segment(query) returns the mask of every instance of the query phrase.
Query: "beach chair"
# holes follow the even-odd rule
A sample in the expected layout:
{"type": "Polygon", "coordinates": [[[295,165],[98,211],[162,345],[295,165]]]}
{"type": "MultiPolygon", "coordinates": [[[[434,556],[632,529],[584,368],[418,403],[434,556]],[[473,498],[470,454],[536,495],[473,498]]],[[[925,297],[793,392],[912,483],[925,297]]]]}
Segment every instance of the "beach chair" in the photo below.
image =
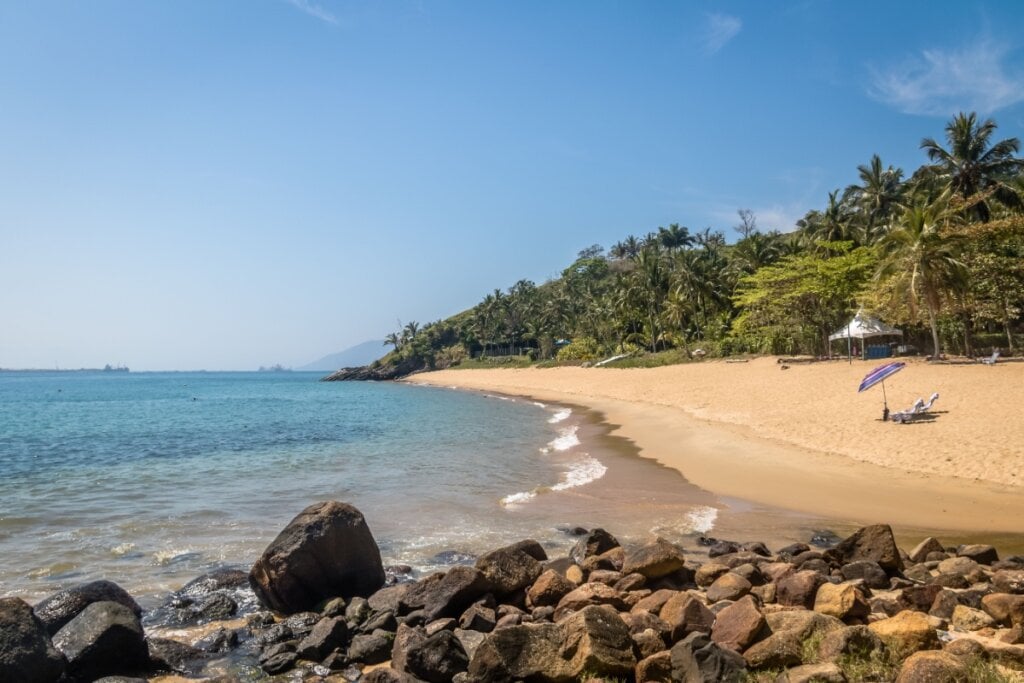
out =
{"type": "Polygon", "coordinates": [[[989,357],[980,359],[980,362],[987,365],[995,365],[1000,355],[1000,351],[998,349],[993,351],[992,355],[989,357]]]}
{"type": "Polygon", "coordinates": [[[906,410],[890,414],[890,420],[896,423],[905,424],[913,421],[928,412],[934,403],[939,398],[939,393],[933,393],[930,397],[927,403],[921,398],[917,399],[911,408],[906,410]]]}

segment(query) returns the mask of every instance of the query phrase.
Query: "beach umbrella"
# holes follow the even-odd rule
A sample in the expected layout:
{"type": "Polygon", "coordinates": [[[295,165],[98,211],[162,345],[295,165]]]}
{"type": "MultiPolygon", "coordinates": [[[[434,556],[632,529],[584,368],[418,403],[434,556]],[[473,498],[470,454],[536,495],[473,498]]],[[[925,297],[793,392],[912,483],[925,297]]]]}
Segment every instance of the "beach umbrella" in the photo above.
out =
{"type": "Polygon", "coordinates": [[[887,400],[884,387],[884,380],[889,377],[898,372],[905,367],[905,362],[891,362],[878,367],[874,369],[865,376],[859,387],[858,392],[862,392],[879,383],[882,385],[883,395],[883,420],[887,420],[889,412],[887,405],[887,400]]]}

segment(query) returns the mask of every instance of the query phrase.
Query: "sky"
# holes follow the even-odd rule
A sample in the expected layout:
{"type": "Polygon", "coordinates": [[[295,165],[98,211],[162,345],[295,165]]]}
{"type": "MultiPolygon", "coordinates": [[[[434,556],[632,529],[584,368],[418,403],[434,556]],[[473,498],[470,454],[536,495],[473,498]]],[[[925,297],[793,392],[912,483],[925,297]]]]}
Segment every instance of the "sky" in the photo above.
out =
{"type": "Polygon", "coordinates": [[[944,124],[958,111],[975,111],[998,122],[997,138],[1024,137],[1024,2],[749,2],[224,0],[3,0],[0,4],[0,368],[69,368],[124,364],[135,370],[245,370],[278,363],[293,367],[396,330],[402,323],[443,319],[524,278],[541,283],[559,275],[581,249],[678,223],[695,231],[711,227],[734,239],[738,208],[754,210],[760,229],[788,231],[808,210],[823,208],[829,191],[852,184],[873,153],[909,174],[927,160],[918,147],[923,136],[942,140],[944,124]]]}

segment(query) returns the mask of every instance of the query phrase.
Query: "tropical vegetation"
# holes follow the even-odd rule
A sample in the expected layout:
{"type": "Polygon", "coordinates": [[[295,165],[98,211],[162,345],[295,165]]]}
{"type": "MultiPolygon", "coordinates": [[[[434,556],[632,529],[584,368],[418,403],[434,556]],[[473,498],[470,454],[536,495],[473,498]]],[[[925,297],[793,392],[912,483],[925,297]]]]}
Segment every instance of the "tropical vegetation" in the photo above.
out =
{"type": "Polygon", "coordinates": [[[494,289],[474,307],[448,319],[424,325],[409,323],[386,338],[393,351],[381,362],[412,361],[421,366],[438,367],[514,358],[545,362],[582,362],[617,356],[651,356],[680,361],[694,356],[763,353],[830,355],[841,350],[830,347],[828,336],[860,308],[904,329],[907,340],[932,355],[984,353],[995,346],[1010,354],[1019,348],[1024,312],[1024,165],[1016,138],[996,140],[996,122],[961,112],[946,125],[944,143],[927,137],[919,144],[928,160],[909,176],[873,155],[848,187],[829,192],[822,208],[807,211],[793,232],[761,231],[752,211],[739,210],[738,239],[730,244],[722,231],[707,228],[693,232],[682,223],[661,227],[644,235],[629,235],[606,249],[597,244],[582,250],[558,278],[539,284],[523,279],[505,290],[494,289]]]}

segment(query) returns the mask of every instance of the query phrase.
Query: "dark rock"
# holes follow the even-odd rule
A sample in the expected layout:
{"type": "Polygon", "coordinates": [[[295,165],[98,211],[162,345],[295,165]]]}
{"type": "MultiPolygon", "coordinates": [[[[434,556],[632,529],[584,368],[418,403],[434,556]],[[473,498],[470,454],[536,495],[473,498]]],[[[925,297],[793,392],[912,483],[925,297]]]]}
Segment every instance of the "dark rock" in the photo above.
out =
{"type": "Polygon", "coordinates": [[[889,586],[889,577],[877,562],[869,560],[861,560],[846,564],[841,567],[841,573],[844,579],[848,581],[858,579],[863,580],[865,586],[876,589],[887,589],[889,586]]]}
{"type": "Polygon", "coordinates": [[[807,609],[813,609],[818,589],[827,580],[820,573],[808,570],[803,570],[777,581],[776,601],[782,605],[803,607],[807,609]]]}
{"type": "Polygon", "coordinates": [[[777,554],[781,557],[792,558],[802,553],[810,550],[809,546],[803,543],[794,543],[780,549],[777,554]]]}
{"type": "Polygon", "coordinates": [[[813,533],[809,541],[810,545],[821,548],[831,548],[838,544],[841,540],[839,536],[830,530],[818,530],[813,533]]]}
{"type": "Polygon", "coordinates": [[[746,663],[742,656],[719,646],[703,633],[692,633],[674,645],[670,651],[672,669],[671,680],[686,683],[715,683],[740,680],[746,670],[746,663]]]}
{"type": "Polygon", "coordinates": [[[195,644],[197,648],[209,653],[221,653],[229,651],[237,647],[239,640],[238,635],[236,631],[224,628],[219,628],[203,637],[195,644]]]}
{"type": "Polygon", "coordinates": [[[957,555],[961,557],[967,557],[982,565],[991,565],[999,560],[998,553],[992,545],[976,544],[961,545],[957,550],[957,555]]]}
{"type": "Polygon", "coordinates": [[[408,673],[431,683],[445,683],[452,680],[456,674],[466,671],[469,662],[468,657],[459,639],[451,631],[441,631],[411,646],[407,651],[405,669],[408,673]]]}
{"type": "Polygon", "coordinates": [[[717,541],[708,548],[708,556],[713,559],[725,555],[735,553],[743,549],[739,543],[731,541],[717,541]]]}
{"type": "Polygon", "coordinates": [[[641,547],[626,554],[622,569],[622,574],[638,573],[649,579],[654,579],[669,575],[685,567],[685,557],[682,549],[662,538],[658,538],[655,542],[641,547]]]}
{"type": "Polygon", "coordinates": [[[486,637],[485,634],[473,631],[468,631],[460,629],[456,629],[452,632],[458,638],[464,649],[469,659],[472,660],[474,654],[476,650],[486,637]]]}
{"type": "Polygon", "coordinates": [[[368,633],[378,629],[393,632],[397,629],[398,623],[394,613],[388,610],[384,610],[373,614],[362,623],[359,627],[359,632],[368,633]]]}
{"type": "Polygon", "coordinates": [[[748,595],[737,602],[727,607],[718,613],[711,632],[711,638],[717,645],[736,651],[741,652],[757,640],[766,625],[765,619],[752,597],[748,595]]]}
{"type": "MultiPolygon", "coordinates": [[[[645,611],[623,614],[621,616],[632,636],[647,630],[652,630],[656,632],[664,639],[669,639],[673,628],[664,620],[652,613],[645,611]]],[[[710,625],[707,630],[710,631],[710,625]]]]}
{"type": "Polygon", "coordinates": [[[311,609],[324,599],[336,596],[349,597],[371,595],[384,585],[385,576],[378,548],[362,514],[354,506],[329,500],[309,506],[293,519],[268,547],[254,565],[249,575],[250,584],[261,603],[279,612],[288,613],[311,609]]]}
{"type": "Polygon", "coordinates": [[[263,647],[291,639],[295,637],[290,627],[284,623],[276,623],[269,626],[254,633],[254,644],[258,647],[263,647]]]}
{"type": "Polygon", "coordinates": [[[150,637],[147,641],[150,663],[150,668],[155,671],[181,674],[186,676],[198,674],[201,670],[207,654],[201,650],[184,643],[170,639],[150,637]]]}
{"type": "Polygon", "coordinates": [[[33,612],[32,607],[19,598],[0,598],[0,681],[23,681],[27,683],[47,683],[58,680],[62,675],[67,664],[63,654],[55,648],[44,624],[33,612]]]}
{"type": "Polygon", "coordinates": [[[841,656],[879,651],[883,650],[885,646],[880,638],[867,627],[862,625],[855,625],[840,628],[825,632],[818,646],[817,657],[820,661],[835,661],[841,656]]]}
{"type": "Polygon", "coordinates": [[[416,609],[423,609],[425,618],[427,622],[444,617],[457,618],[469,605],[477,600],[490,590],[491,584],[477,568],[456,565],[443,574],[434,574],[415,584],[400,600],[400,610],[406,613],[416,609]]]}
{"type": "Polygon", "coordinates": [[[355,597],[350,600],[345,608],[345,618],[351,624],[357,625],[361,624],[368,618],[372,611],[370,606],[368,600],[362,597],[355,597]]]}
{"type": "Polygon", "coordinates": [[[137,617],[142,618],[142,609],[126,591],[113,582],[100,580],[77,585],[62,591],[42,601],[34,607],[34,612],[46,627],[49,634],[53,635],[89,605],[96,602],[116,602],[129,608],[137,617]]]}
{"type": "Polygon", "coordinates": [[[944,553],[944,548],[939,540],[933,537],[927,537],[912,550],[908,555],[909,559],[915,563],[920,563],[926,561],[929,554],[935,552],[944,553]]]}
{"type": "Polygon", "coordinates": [[[518,544],[493,551],[481,556],[476,563],[476,567],[490,583],[495,593],[499,595],[508,594],[531,585],[543,571],[541,562],[529,553],[538,554],[546,560],[543,549],[534,541],[525,541],[518,544]]]}
{"type": "Polygon", "coordinates": [[[402,378],[419,371],[425,368],[424,361],[417,356],[396,359],[385,363],[374,363],[370,365],[351,368],[343,368],[319,380],[324,382],[343,381],[390,381],[402,378]]]}
{"type": "Polygon", "coordinates": [[[837,545],[829,552],[839,559],[842,564],[846,564],[860,560],[870,560],[875,562],[891,576],[903,569],[903,563],[890,526],[886,525],[873,525],[860,529],[837,545]]]}
{"type": "Polygon", "coordinates": [[[181,625],[199,624],[229,619],[237,613],[238,606],[234,599],[222,592],[217,592],[201,597],[194,603],[185,608],[178,610],[175,621],[181,625]]]}
{"type": "Polygon", "coordinates": [[[715,615],[699,600],[687,593],[678,593],[667,601],[662,607],[659,613],[659,618],[670,628],[669,637],[672,642],[678,641],[690,633],[697,632],[710,633],[715,621],[715,615]]]}
{"type": "Polygon", "coordinates": [[[633,641],[635,651],[639,659],[645,659],[655,654],[665,651],[667,644],[665,640],[659,632],[653,628],[649,628],[639,632],[633,632],[631,627],[631,637],[633,641]]]}
{"type": "Polygon", "coordinates": [[[226,589],[232,589],[248,585],[248,574],[240,570],[221,568],[203,575],[189,582],[175,594],[178,596],[194,598],[226,589]]]}
{"type": "Polygon", "coordinates": [[[389,668],[378,668],[357,679],[361,683],[417,683],[415,678],[407,674],[399,672],[389,668]]]}
{"type": "Polygon", "coordinates": [[[399,626],[394,638],[391,653],[391,667],[396,670],[402,672],[407,672],[408,651],[414,646],[424,641],[429,637],[424,628],[420,627],[411,627],[403,624],[399,626]]]}
{"type": "Polygon", "coordinates": [[[922,612],[928,612],[935,600],[936,596],[944,590],[942,586],[934,584],[925,584],[927,585],[914,586],[903,589],[899,597],[899,601],[904,607],[922,612]]]}
{"type": "Polygon", "coordinates": [[[92,680],[109,675],[130,675],[146,671],[149,665],[148,648],[139,618],[131,608],[116,602],[92,602],[54,636],[53,645],[64,654],[68,661],[68,674],[74,678],[92,680]]]}
{"type": "Polygon", "coordinates": [[[348,650],[348,657],[350,661],[359,662],[366,664],[375,664],[388,660],[391,656],[393,637],[385,632],[377,631],[370,634],[358,634],[353,637],[348,650]]]}
{"type": "Polygon", "coordinates": [[[428,637],[442,630],[446,630],[453,631],[459,627],[459,623],[456,619],[450,618],[442,618],[429,623],[424,628],[425,632],[428,637]]]}
{"type": "Polygon", "coordinates": [[[483,633],[487,633],[493,630],[496,624],[497,618],[494,610],[479,604],[473,604],[462,615],[459,619],[458,624],[461,629],[478,631],[483,633]]]}
{"type": "Polygon", "coordinates": [[[603,529],[597,528],[587,533],[579,539],[573,548],[570,552],[571,559],[578,565],[582,565],[585,559],[588,557],[600,555],[614,548],[621,547],[616,538],[603,529]]]}
{"type": "Polygon", "coordinates": [[[930,578],[926,582],[944,588],[959,589],[966,589],[971,585],[970,581],[964,576],[959,574],[941,574],[930,578]]]}
{"type": "Polygon", "coordinates": [[[772,554],[765,544],[761,542],[749,542],[742,545],[743,550],[754,553],[763,557],[771,557],[772,554]]]}
{"type": "Polygon", "coordinates": [[[647,579],[642,574],[636,573],[632,573],[624,576],[614,583],[613,588],[619,591],[624,592],[636,591],[641,589],[646,585],[647,579]]]}
{"type": "Polygon", "coordinates": [[[295,653],[294,642],[287,642],[285,643],[278,643],[270,646],[262,650],[259,654],[258,661],[261,665],[265,662],[283,653],[295,653]]]}
{"type": "Polygon", "coordinates": [[[345,620],[341,617],[322,618],[313,628],[309,635],[300,642],[297,648],[298,655],[304,659],[319,661],[328,655],[332,650],[345,646],[348,639],[348,628],[345,620]]]}
{"type": "Polygon", "coordinates": [[[283,673],[293,668],[298,658],[295,652],[282,652],[260,662],[260,666],[267,674],[276,675],[283,673]]]}
{"type": "Polygon", "coordinates": [[[660,683],[672,680],[672,666],[671,653],[666,650],[648,656],[640,661],[637,665],[635,675],[636,683],[660,683]]]}
{"type": "Polygon", "coordinates": [[[292,614],[283,621],[291,630],[296,638],[301,638],[310,633],[315,625],[323,618],[318,612],[309,611],[292,614]]]}
{"type": "Polygon", "coordinates": [[[403,583],[380,589],[368,598],[367,602],[370,608],[374,611],[383,611],[387,610],[398,614],[399,605],[401,598],[413,587],[414,583],[403,583]]]}

